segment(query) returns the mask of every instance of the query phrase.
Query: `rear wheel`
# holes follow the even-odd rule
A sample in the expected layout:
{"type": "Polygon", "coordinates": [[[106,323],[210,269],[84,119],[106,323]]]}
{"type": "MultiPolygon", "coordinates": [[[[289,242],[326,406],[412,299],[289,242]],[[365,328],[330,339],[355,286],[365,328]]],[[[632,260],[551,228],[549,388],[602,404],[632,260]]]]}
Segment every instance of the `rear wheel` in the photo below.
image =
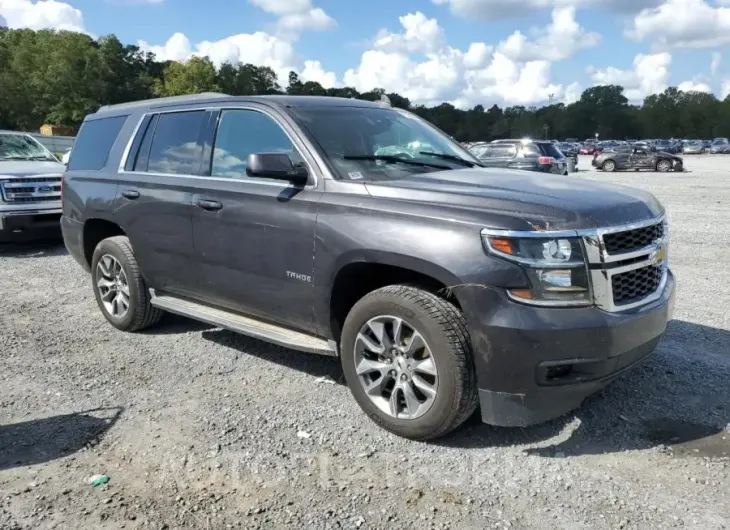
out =
{"type": "Polygon", "coordinates": [[[379,289],[365,296],[350,311],[343,327],[341,343],[341,360],[345,377],[355,399],[370,418],[382,427],[400,436],[421,440],[437,438],[456,428],[472,414],[477,406],[477,389],[469,337],[464,317],[454,305],[433,294],[411,286],[395,285],[379,289]]]}
{"type": "Polygon", "coordinates": [[[105,318],[116,328],[123,331],[138,331],[156,324],[164,313],[151,305],[149,291],[141,274],[129,240],[124,236],[115,236],[103,240],[98,244],[93,254],[91,268],[94,292],[98,304],[105,318]]]}
{"type": "Polygon", "coordinates": [[[611,172],[615,171],[616,167],[616,164],[614,160],[605,160],[602,166],[602,170],[607,172],[611,172]]]}
{"type": "Polygon", "coordinates": [[[672,166],[672,162],[666,159],[662,159],[657,162],[656,170],[662,172],[667,172],[671,170],[672,166]]]}

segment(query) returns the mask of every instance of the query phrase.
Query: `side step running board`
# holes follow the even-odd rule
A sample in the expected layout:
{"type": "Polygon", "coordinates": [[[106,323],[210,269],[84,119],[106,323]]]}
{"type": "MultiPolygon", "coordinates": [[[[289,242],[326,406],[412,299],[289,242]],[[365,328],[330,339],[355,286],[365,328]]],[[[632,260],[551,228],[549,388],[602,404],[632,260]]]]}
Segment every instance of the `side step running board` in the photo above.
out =
{"type": "Polygon", "coordinates": [[[329,341],[272,324],[263,322],[228,311],[203,305],[195,302],[167,294],[157,294],[154,290],[150,289],[152,305],[166,311],[184,316],[284,347],[305,352],[331,356],[337,356],[337,351],[333,341],[329,341]]]}

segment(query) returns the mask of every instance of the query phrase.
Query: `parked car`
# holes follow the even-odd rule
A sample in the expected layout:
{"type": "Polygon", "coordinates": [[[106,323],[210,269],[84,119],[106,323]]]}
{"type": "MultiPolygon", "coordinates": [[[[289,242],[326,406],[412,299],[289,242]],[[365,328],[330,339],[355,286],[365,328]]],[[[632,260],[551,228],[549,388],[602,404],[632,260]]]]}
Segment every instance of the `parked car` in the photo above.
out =
{"type": "Polygon", "coordinates": [[[595,144],[584,144],[580,149],[579,153],[583,155],[592,155],[596,152],[596,148],[597,149],[595,144]]]}
{"type": "Polygon", "coordinates": [[[561,153],[568,159],[569,163],[569,172],[573,171],[577,171],[578,165],[578,160],[579,148],[572,144],[568,143],[561,143],[556,145],[561,153]]]}
{"type": "Polygon", "coordinates": [[[67,151],[66,149],[61,158],[61,162],[65,165],[68,165],[71,153],[71,148],[67,149],[67,151]]]}
{"type": "Polygon", "coordinates": [[[705,152],[705,148],[701,140],[692,140],[685,142],[681,151],[685,154],[702,154],[705,152]]]}
{"type": "Polygon", "coordinates": [[[705,150],[709,151],[712,146],[712,141],[710,140],[702,140],[703,145],[705,149],[705,150]]]}
{"type": "MultiPolygon", "coordinates": [[[[664,207],[648,192],[594,181],[484,167],[459,144],[415,114],[376,103],[352,99],[279,96],[239,97],[203,94],[104,107],[83,121],[63,182],[63,236],[69,252],[93,276],[90,285],[102,314],[115,329],[134,332],[155,325],[166,310],[296,350],[338,357],[354,399],[377,424],[403,437],[433,439],[457,427],[481,405],[481,420],[494,425],[523,426],[559,417],[650,354],[664,333],[672,311],[676,283],[666,261],[667,229],[664,207]],[[376,150],[389,145],[410,152],[421,143],[434,149],[411,156],[375,155],[376,150]]],[[[299,396],[300,406],[308,406],[307,396],[299,396]]]]}
{"type": "Polygon", "coordinates": [[[669,153],[658,151],[654,152],[639,148],[629,148],[625,149],[607,150],[599,154],[593,159],[592,165],[597,168],[609,172],[628,169],[639,170],[653,170],[665,172],[670,171],[680,172],[683,171],[683,162],[682,158],[669,153]]]}
{"type": "Polygon", "coordinates": [[[714,139],[710,148],[710,154],[730,154],[730,141],[726,138],[717,138],[714,139]]]}
{"type": "Polygon", "coordinates": [[[672,141],[668,140],[658,140],[655,146],[657,151],[660,151],[665,153],[676,154],[679,150],[678,146],[672,141]]]}
{"type": "Polygon", "coordinates": [[[498,140],[490,144],[483,144],[472,147],[470,151],[485,167],[496,167],[568,175],[568,163],[563,153],[551,141],[519,140],[498,140]]]}
{"type": "Polygon", "coordinates": [[[53,154],[30,135],[23,133],[7,131],[0,131],[0,242],[6,242],[54,237],[58,238],[60,234],[61,201],[60,200],[62,175],[65,168],[53,154]]]}

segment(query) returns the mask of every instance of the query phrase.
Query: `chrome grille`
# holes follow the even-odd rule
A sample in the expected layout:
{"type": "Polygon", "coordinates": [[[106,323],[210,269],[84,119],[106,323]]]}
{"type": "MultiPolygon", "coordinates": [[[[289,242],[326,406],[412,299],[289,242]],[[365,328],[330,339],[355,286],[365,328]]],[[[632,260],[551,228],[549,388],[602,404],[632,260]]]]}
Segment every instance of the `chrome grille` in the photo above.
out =
{"type": "Polygon", "coordinates": [[[607,253],[612,255],[619,254],[641,249],[650,245],[655,241],[664,238],[664,223],[660,222],[652,225],[625,231],[605,234],[603,238],[604,245],[607,253]]]}
{"type": "Polygon", "coordinates": [[[618,305],[627,304],[642,299],[658,290],[665,271],[663,267],[655,265],[648,266],[618,274],[613,275],[611,279],[613,300],[614,304],[618,305]]]}
{"type": "Polygon", "coordinates": [[[2,198],[5,202],[16,203],[24,203],[58,201],[61,197],[61,175],[49,176],[39,176],[18,178],[0,183],[0,188],[2,192],[2,198]]]}
{"type": "Polygon", "coordinates": [[[657,299],[661,296],[668,277],[667,254],[668,231],[663,217],[630,225],[579,231],[583,238],[587,259],[589,265],[595,305],[606,311],[612,312],[623,311],[643,305],[657,299]]]}

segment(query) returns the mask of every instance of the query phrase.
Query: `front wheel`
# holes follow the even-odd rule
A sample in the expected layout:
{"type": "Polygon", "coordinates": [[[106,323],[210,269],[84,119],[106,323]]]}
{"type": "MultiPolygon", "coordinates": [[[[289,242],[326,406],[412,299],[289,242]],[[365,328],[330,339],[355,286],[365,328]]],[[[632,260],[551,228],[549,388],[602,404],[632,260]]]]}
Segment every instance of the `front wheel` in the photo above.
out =
{"type": "Polygon", "coordinates": [[[429,292],[411,286],[393,285],[373,291],[356,303],[346,318],[341,337],[341,360],[345,377],[355,399],[367,415],[380,426],[400,436],[420,440],[432,439],[444,435],[462,424],[476,409],[478,401],[476,379],[473,364],[471,345],[464,317],[454,305],[429,292]]]}
{"type": "Polygon", "coordinates": [[[615,161],[611,160],[607,160],[603,163],[602,168],[602,170],[608,172],[614,172],[616,168],[616,164],[615,161]]]}
{"type": "Polygon", "coordinates": [[[148,289],[140,271],[128,238],[124,236],[116,236],[100,241],[93,254],[91,267],[94,293],[98,304],[105,318],[116,328],[123,331],[138,331],[156,324],[162,316],[162,311],[152,306],[148,289]]]}
{"type": "Polygon", "coordinates": [[[663,172],[667,172],[671,170],[672,166],[672,165],[671,161],[664,159],[657,161],[657,165],[656,167],[657,171],[663,172]]]}

